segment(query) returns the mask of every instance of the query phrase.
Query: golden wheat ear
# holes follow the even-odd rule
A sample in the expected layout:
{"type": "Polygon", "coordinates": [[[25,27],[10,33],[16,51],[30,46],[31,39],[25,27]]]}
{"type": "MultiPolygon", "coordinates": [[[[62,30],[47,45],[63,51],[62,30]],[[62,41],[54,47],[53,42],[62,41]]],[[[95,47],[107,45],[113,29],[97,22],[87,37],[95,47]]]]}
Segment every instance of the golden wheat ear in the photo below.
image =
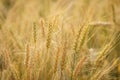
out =
{"type": "Polygon", "coordinates": [[[50,47],[51,43],[52,31],[52,27],[53,27],[51,23],[48,25],[48,31],[46,44],[47,52],[50,47]]]}
{"type": "Polygon", "coordinates": [[[33,26],[33,40],[34,44],[36,44],[37,38],[37,32],[36,27],[36,23],[34,21],[33,26]]]}
{"type": "Polygon", "coordinates": [[[26,51],[25,60],[25,64],[26,70],[28,68],[30,60],[30,47],[28,43],[26,46],[26,51]]]}
{"type": "Polygon", "coordinates": [[[45,39],[45,25],[44,27],[45,22],[44,19],[40,19],[39,24],[40,22],[40,27],[43,39],[44,37],[45,39]]]}
{"type": "Polygon", "coordinates": [[[74,80],[76,79],[80,71],[80,70],[83,65],[83,64],[87,58],[85,57],[84,57],[81,59],[80,60],[77,64],[73,72],[73,76],[74,80]]]}
{"type": "Polygon", "coordinates": [[[58,47],[55,57],[54,70],[53,69],[55,75],[55,72],[56,74],[58,64],[58,60],[60,53],[60,48],[58,47]]]}
{"type": "Polygon", "coordinates": [[[119,44],[120,40],[120,31],[116,32],[115,32],[113,36],[114,37],[112,37],[110,42],[104,46],[104,47],[99,53],[98,57],[97,57],[95,62],[97,65],[98,61],[102,60],[108,55],[109,55],[110,52],[119,44]]]}

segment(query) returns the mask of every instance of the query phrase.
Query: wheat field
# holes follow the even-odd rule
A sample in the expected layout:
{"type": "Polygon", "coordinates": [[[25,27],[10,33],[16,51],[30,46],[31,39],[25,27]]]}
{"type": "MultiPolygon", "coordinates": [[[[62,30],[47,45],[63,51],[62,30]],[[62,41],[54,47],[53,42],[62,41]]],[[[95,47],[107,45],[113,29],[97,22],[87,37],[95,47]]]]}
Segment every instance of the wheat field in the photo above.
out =
{"type": "Polygon", "coordinates": [[[0,0],[0,80],[120,80],[120,0],[0,0]]]}

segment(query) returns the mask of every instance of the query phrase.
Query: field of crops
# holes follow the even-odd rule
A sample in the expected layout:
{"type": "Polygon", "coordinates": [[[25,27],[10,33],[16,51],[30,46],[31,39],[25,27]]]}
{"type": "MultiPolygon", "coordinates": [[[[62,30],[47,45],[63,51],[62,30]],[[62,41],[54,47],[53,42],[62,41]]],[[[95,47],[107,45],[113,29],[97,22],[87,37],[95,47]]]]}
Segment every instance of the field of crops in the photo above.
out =
{"type": "Polygon", "coordinates": [[[0,0],[0,80],[120,80],[120,0],[0,0]]]}

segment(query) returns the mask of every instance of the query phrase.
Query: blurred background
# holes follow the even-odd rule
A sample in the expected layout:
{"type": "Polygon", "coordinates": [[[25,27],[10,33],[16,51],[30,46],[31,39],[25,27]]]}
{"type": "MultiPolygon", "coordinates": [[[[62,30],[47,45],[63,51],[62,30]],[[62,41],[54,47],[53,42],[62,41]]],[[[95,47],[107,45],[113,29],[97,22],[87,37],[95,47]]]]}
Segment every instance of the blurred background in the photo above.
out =
{"type": "MultiPolygon", "coordinates": [[[[75,34],[79,28],[78,25],[82,25],[89,22],[89,24],[92,28],[93,27],[90,32],[89,35],[93,35],[91,34],[95,33],[88,43],[87,46],[89,49],[93,49],[97,50],[101,48],[105,43],[109,42],[110,39],[114,32],[119,31],[120,31],[120,0],[0,0],[0,50],[4,49],[2,48],[7,48],[11,51],[12,55],[15,55],[17,53],[23,54],[25,46],[26,43],[31,41],[32,26],[33,22],[36,22],[38,26],[37,29],[38,31],[41,24],[41,20],[48,22],[51,22],[55,20],[56,20],[56,23],[60,25],[54,28],[57,29],[58,28],[61,26],[63,26],[66,31],[66,32],[70,33],[72,37],[68,39],[72,39],[75,34]]],[[[118,42],[114,50],[111,51],[111,56],[109,60],[109,61],[113,58],[115,58],[120,57],[120,42],[118,42]]],[[[120,75],[120,64],[113,72],[118,76],[120,75]]],[[[40,34],[38,37],[39,37],[42,35],[40,34]]]]}

